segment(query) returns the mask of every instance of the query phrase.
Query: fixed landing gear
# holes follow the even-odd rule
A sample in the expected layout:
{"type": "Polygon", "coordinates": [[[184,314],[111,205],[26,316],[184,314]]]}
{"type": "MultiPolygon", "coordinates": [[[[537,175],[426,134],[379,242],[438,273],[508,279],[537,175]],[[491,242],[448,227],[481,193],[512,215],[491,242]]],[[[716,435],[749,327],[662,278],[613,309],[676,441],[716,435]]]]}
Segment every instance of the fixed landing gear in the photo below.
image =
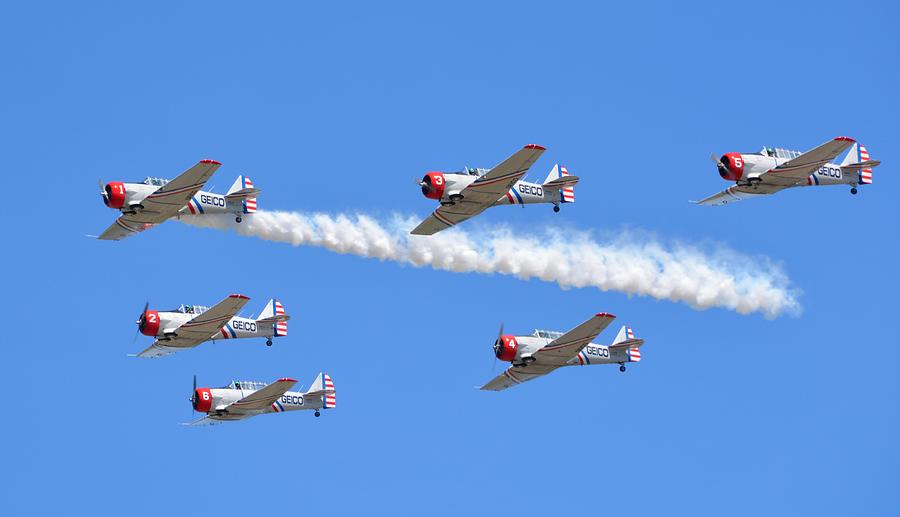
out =
{"type": "Polygon", "coordinates": [[[856,187],[852,187],[850,191],[850,192],[852,195],[856,195],[858,193],[858,189],[856,187]]]}
{"type": "Polygon", "coordinates": [[[320,411],[317,409],[314,414],[315,417],[320,417],[321,415],[320,411]]]}
{"type": "Polygon", "coordinates": [[[272,346],[273,343],[271,339],[269,339],[271,338],[267,339],[266,344],[268,346],[272,346]]]}
{"type": "Polygon", "coordinates": [[[626,369],[625,365],[620,363],[619,370],[621,372],[625,372],[626,370],[626,369]]]}
{"type": "Polygon", "coordinates": [[[236,216],[235,221],[236,223],[240,223],[242,222],[242,218],[240,216],[236,216]]]}
{"type": "Polygon", "coordinates": [[[560,211],[560,207],[557,205],[556,205],[553,207],[553,211],[556,213],[558,213],[560,211]]]}

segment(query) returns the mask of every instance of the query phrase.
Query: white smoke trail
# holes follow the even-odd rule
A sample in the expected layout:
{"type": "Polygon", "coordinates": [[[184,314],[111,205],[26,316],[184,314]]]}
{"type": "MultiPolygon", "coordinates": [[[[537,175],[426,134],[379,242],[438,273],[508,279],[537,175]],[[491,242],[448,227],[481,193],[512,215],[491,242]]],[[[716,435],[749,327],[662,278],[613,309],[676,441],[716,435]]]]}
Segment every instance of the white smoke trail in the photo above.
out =
{"type": "Polygon", "coordinates": [[[235,224],[231,216],[182,217],[182,221],[196,226],[235,230],[239,234],[288,244],[319,246],[337,252],[457,272],[497,273],[554,282],[564,288],[589,287],[685,303],[696,309],[722,307],[744,314],[759,312],[768,318],[799,312],[798,291],[789,287],[789,280],[779,267],[766,257],[750,257],[726,248],[705,251],[695,246],[680,244],[665,245],[649,236],[640,237],[627,233],[603,242],[594,241],[589,233],[566,230],[564,240],[558,227],[533,237],[514,236],[509,229],[476,230],[472,234],[458,227],[432,236],[413,236],[408,233],[419,220],[396,216],[384,224],[364,214],[335,215],[274,211],[261,211],[246,217],[242,224],[235,224]]]}

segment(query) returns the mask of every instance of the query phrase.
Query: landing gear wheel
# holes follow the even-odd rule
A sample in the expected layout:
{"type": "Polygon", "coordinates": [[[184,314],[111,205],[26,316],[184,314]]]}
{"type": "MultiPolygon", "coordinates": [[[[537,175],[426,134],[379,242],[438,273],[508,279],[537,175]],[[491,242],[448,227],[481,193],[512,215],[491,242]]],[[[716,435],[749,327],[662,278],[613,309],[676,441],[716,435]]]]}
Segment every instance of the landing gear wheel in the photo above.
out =
{"type": "Polygon", "coordinates": [[[235,219],[236,224],[237,223],[241,223],[242,222],[242,218],[239,216],[238,215],[235,219]]]}
{"type": "Polygon", "coordinates": [[[857,188],[856,187],[852,187],[850,191],[852,195],[856,195],[858,192],[857,188]]]}
{"type": "Polygon", "coordinates": [[[553,209],[554,212],[558,213],[560,211],[560,207],[558,206],[554,206],[553,209]]]}
{"type": "Polygon", "coordinates": [[[314,414],[315,417],[320,417],[321,414],[320,414],[319,410],[316,410],[314,414]]]}
{"type": "Polygon", "coordinates": [[[271,339],[267,339],[266,344],[268,346],[272,346],[273,343],[271,339]]]}
{"type": "Polygon", "coordinates": [[[620,372],[624,372],[626,371],[626,367],[624,365],[620,365],[619,370],[620,372]]]}
{"type": "Polygon", "coordinates": [[[459,194],[450,194],[449,198],[454,204],[459,201],[463,199],[463,195],[459,194]]]}

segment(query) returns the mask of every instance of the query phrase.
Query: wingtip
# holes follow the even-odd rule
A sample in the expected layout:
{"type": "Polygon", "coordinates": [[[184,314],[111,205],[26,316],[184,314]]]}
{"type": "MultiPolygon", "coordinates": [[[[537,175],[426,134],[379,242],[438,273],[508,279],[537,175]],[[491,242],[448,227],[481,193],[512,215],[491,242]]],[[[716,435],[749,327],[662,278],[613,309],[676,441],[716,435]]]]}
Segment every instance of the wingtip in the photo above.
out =
{"type": "Polygon", "coordinates": [[[835,141],[845,141],[850,142],[855,144],[856,140],[850,137],[844,136],[839,136],[834,138],[835,141]]]}
{"type": "Polygon", "coordinates": [[[222,165],[221,162],[215,160],[209,159],[203,159],[205,160],[201,160],[200,163],[212,164],[217,165],[222,165]]]}
{"type": "Polygon", "coordinates": [[[299,382],[295,379],[289,378],[284,377],[286,378],[281,378],[276,382],[290,382],[294,383],[299,382]]]}
{"type": "Polygon", "coordinates": [[[533,149],[542,151],[546,150],[546,148],[540,145],[536,144],[528,144],[523,147],[526,149],[533,149]]]}
{"type": "Polygon", "coordinates": [[[596,314],[596,317],[601,317],[616,318],[616,316],[610,313],[602,312],[596,314]]]}
{"type": "Polygon", "coordinates": [[[228,296],[230,297],[228,298],[237,298],[242,299],[249,300],[250,298],[244,295],[240,294],[232,294],[228,296]]]}

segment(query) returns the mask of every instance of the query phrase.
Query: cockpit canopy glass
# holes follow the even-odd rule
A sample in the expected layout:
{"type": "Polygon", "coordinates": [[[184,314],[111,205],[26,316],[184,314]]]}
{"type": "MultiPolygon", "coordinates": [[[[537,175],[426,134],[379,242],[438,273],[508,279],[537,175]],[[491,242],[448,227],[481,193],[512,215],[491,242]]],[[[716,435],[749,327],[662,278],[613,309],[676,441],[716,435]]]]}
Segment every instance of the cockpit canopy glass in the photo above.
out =
{"type": "Polygon", "coordinates": [[[455,173],[458,174],[467,175],[479,177],[487,173],[490,169],[468,167],[468,166],[459,171],[455,173]]]}
{"type": "Polygon", "coordinates": [[[166,185],[169,181],[168,179],[151,177],[147,177],[141,182],[147,185],[156,186],[160,187],[166,185]]]}
{"type": "Polygon", "coordinates": [[[231,389],[235,389],[249,391],[255,391],[263,388],[268,385],[262,382],[250,381],[240,381],[234,380],[225,388],[231,389]]]}
{"type": "Polygon", "coordinates": [[[205,312],[210,308],[206,306],[182,304],[177,311],[186,314],[191,314],[196,315],[201,314],[205,312]]]}
{"type": "Polygon", "coordinates": [[[780,158],[789,160],[797,157],[804,153],[797,151],[784,149],[780,148],[765,147],[762,153],[766,156],[780,158]]]}
{"type": "Polygon", "coordinates": [[[560,337],[565,333],[562,332],[538,329],[535,329],[532,335],[535,337],[551,339],[556,339],[560,337]]]}

